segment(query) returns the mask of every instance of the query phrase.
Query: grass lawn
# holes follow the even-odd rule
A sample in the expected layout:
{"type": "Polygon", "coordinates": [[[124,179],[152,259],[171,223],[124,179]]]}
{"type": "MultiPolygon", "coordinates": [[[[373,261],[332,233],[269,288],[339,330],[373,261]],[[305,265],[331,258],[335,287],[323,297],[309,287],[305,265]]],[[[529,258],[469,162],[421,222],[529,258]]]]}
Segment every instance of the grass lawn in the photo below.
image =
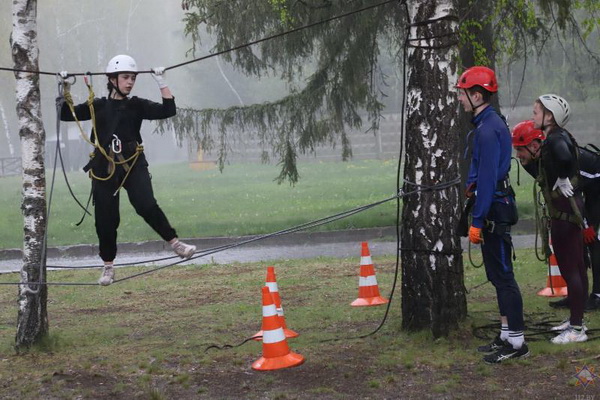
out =
{"type": "MultiPolygon", "coordinates": [[[[468,290],[469,316],[450,337],[434,340],[426,333],[401,332],[400,283],[397,288],[386,324],[377,334],[361,339],[355,338],[374,330],[383,318],[385,307],[354,308],[348,305],[357,297],[359,258],[339,259],[286,260],[274,263],[288,327],[301,335],[288,341],[291,348],[306,358],[304,365],[295,368],[270,372],[255,372],[249,365],[262,355],[261,344],[253,341],[230,349],[206,349],[211,345],[237,344],[261,329],[260,289],[265,279],[266,265],[256,263],[173,267],[107,287],[50,286],[48,304],[51,336],[43,346],[27,354],[15,355],[13,349],[17,308],[15,286],[0,286],[0,398],[43,399],[174,399],[219,398],[238,399],[457,398],[575,398],[582,395],[598,395],[599,378],[587,388],[577,385],[576,372],[585,366],[600,371],[600,341],[594,340],[580,344],[560,346],[547,342],[554,335],[543,333],[552,321],[561,321],[568,312],[547,307],[548,299],[537,296],[536,292],[545,286],[547,270],[535,257],[532,250],[517,250],[516,273],[524,298],[527,327],[526,335],[531,351],[530,358],[497,366],[486,365],[474,349],[485,341],[476,336],[494,336],[497,313],[494,288],[489,284],[478,286],[486,280],[484,270],[466,266],[465,286],[468,290]]],[[[395,269],[395,259],[372,255],[382,296],[389,297],[395,269]]],[[[49,281],[93,282],[97,277],[97,270],[78,270],[63,272],[49,272],[49,281]]],[[[592,339],[599,337],[600,310],[585,315],[592,339]]],[[[118,276],[123,277],[141,271],[142,267],[118,269],[118,276]]],[[[18,274],[0,275],[0,282],[17,281],[18,274]]]]}
{"type": "MultiPolygon", "coordinates": [[[[151,166],[155,195],[161,207],[181,237],[235,236],[273,232],[332,215],[391,197],[396,191],[396,161],[365,160],[348,162],[319,162],[299,164],[300,181],[294,187],[287,184],[278,185],[273,180],[278,171],[277,166],[256,164],[228,165],[221,174],[218,170],[200,171],[191,170],[186,163],[151,166]]],[[[68,245],[97,242],[93,220],[89,216],[80,227],[76,226],[83,213],[71,197],[60,172],[56,179],[49,219],[48,246],[68,245]]],[[[21,177],[0,177],[0,248],[22,248],[23,220],[20,209],[21,199],[21,177]]],[[[396,201],[391,201],[367,211],[320,227],[320,231],[385,226],[395,225],[396,201]]],[[[132,209],[123,191],[121,195],[121,222],[118,239],[123,242],[135,242],[159,238],[132,209]]],[[[531,178],[521,170],[521,186],[515,185],[521,218],[531,218],[533,211],[531,200],[531,178]]],[[[84,205],[89,195],[90,181],[83,172],[67,174],[77,197],[84,205]]],[[[515,167],[512,182],[517,183],[515,167]]],[[[50,172],[46,178],[50,184],[50,172]]]]}

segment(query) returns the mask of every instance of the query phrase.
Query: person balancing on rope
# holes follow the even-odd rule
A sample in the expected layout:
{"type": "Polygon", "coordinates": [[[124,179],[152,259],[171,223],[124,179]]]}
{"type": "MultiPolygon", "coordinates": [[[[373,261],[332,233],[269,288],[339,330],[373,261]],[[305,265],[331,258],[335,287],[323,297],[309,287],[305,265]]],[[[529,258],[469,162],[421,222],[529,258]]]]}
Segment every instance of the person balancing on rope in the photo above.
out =
{"type": "Polygon", "coordinates": [[[499,90],[494,70],[481,66],[476,66],[466,70],[460,77],[456,86],[459,90],[458,98],[464,110],[473,114],[472,122],[475,127],[469,134],[472,138],[472,154],[467,182],[467,197],[475,196],[472,208],[472,223],[468,230],[469,240],[475,244],[481,244],[484,264],[487,277],[496,289],[501,325],[500,333],[491,343],[478,347],[478,351],[489,354],[483,357],[484,362],[495,364],[529,355],[529,350],[524,338],[523,302],[520,290],[514,276],[511,254],[513,249],[510,229],[518,220],[514,192],[510,184],[509,177],[512,150],[510,132],[504,119],[490,104],[490,97],[499,90]]]}
{"type": "MultiPolygon", "coordinates": [[[[108,97],[94,98],[85,103],[73,106],[69,93],[65,89],[65,101],[61,109],[61,121],[92,120],[91,143],[95,148],[90,161],[83,169],[92,177],[92,192],[94,207],[96,232],[99,240],[99,255],[105,264],[98,283],[102,285],[110,285],[115,278],[114,262],[117,252],[117,230],[120,222],[119,205],[119,195],[121,186],[126,189],[130,202],[136,211],[163,239],[169,243],[176,254],[183,258],[190,259],[197,248],[179,240],[176,232],[159,206],[154,196],[148,164],[144,155],[140,130],[143,120],[153,120],[169,118],[177,114],[174,98],[165,80],[164,68],[152,68],[152,76],[159,86],[162,98],[162,104],[133,96],[129,96],[135,84],[138,70],[135,60],[127,55],[117,55],[110,60],[106,68],[108,97]]],[[[64,70],[60,75],[64,80],[69,76],[64,70]]]]}

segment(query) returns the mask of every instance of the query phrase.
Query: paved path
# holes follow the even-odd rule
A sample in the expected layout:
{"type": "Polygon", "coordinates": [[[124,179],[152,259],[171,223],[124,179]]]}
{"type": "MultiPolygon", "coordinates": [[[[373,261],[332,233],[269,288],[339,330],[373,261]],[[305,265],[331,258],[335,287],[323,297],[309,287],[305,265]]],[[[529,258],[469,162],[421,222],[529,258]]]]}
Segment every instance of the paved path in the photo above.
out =
{"type": "MultiPolygon", "coordinates": [[[[367,241],[372,255],[394,255],[396,251],[396,235],[394,227],[385,228],[363,229],[346,231],[297,233],[260,240],[195,259],[185,263],[202,264],[212,263],[225,264],[236,262],[254,262],[322,257],[346,258],[355,256],[360,257],[360,242],[367,241]]],[[[54,247],[48,249],[48,266],[88,266],[101,264],[96,245],[76,245],[74,246],[54,247]]],[[[146,261],[174,255],[163,241],[149,241],[138,243],[119,243],[119,256],[115,263],[136,263],[153,264],[146,261]]],[[[13,249],[9,250],[0,250],[0,273],[19,271],[22,264],[20,250],[13,249]]],[[[213,238],[191,239],[186,241],[194,244],[200,249],[207,249],[228,245],[255,238],[254,236],[232,238],[213,238]]],[[[521,235],[513,237],[515,248],[532,248],[534,244],[534,235],[521,235]]],[[[177,260],[172,259],[155,263],[163,265],[177,260]]],[[[467,241],[463,238],[462,247],[466,251],[467,241]]]]}

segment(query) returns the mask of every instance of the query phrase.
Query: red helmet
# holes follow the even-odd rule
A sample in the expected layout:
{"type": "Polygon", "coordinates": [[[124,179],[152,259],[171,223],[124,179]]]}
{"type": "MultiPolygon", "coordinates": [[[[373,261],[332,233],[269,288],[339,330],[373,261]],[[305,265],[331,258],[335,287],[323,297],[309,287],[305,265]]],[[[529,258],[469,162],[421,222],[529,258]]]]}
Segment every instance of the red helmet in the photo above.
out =
{"type": "Polygon", "coordinates": [[[466,70],[460,77],[456,86],[457,88],[468,89],[474,86],[480,86],[486,90],[493,93],[498,92],[498,83],[494,71],[487,67],[481,66],[475,66],[466,70]]]}
{"type": "Polygon", "coordinates": [[[514,147],[526,146],[536,139],[541,140],[545,140],[545,134],[540,130],[534,128],[534,122],[530,120],[519,122],[515,127],[512,132],[512,143],[514,147]]]}

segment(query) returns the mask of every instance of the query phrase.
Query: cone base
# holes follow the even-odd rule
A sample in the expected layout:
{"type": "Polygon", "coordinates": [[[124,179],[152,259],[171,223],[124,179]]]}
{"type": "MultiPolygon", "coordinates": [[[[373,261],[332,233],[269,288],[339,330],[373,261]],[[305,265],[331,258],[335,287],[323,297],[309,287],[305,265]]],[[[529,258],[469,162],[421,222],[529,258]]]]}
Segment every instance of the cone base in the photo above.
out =
{"type": "MultiPolygon", "coordinates": [[[[300,335],[296,332],[292,330],[285,328],[283,328],[286,339],[289,338],[294,338],[299,336],[300,335]]],[[[251,338],[256,341],[262,341],[263,331],[261,330],[252,336],[251,338]]]]}
{"type": "Polygon", "coordinates": [[[362,298],[358,298],[350,304],[352,305],[350,306],[375,306],[385,304],[389,302],[389,300],[384,298],[380,296],[375,296],[377,297],[362,298]]]}
{"type": "Polygon", "coordinates": [[[537,295],[547,297],[563,297],[568,295],[567,287],[563,287],[555,288],[552,291],[552,288],[548,287],[545,288],[537,292],[537,295]]]}
{"type": "Polygon", "coordinates": [[[305,360],[303,356],[293,352],[291,352],[284,356],[269,358],[262,357],[255,361],[252,365],[252,369],[261,371],[272,370],[276,370],[285,368],[294,367],[302,364],[305,360]]]}
{"type": "Polygon", "coordinates": [[[286,338],[294,338],[299,336],[299,333],[296,332],[290,329],[286,328],[284,328],[284,333],[286,338]]]}

